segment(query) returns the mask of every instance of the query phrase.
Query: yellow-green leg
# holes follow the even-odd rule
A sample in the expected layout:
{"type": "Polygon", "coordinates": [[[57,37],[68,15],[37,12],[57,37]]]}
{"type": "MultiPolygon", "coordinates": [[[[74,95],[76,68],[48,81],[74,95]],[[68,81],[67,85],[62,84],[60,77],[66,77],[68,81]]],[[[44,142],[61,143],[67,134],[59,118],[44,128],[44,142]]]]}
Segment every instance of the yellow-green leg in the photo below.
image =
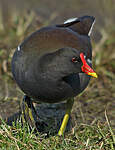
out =
{"type": "Polygon", "coordinates": [[[72,108],[74,102],[74,98],[67,100],[66,106],[67,104],[66,112],[64,117],[60,128],[58,134],[59,136],[63,135],[67,125],[69,118],[72,108]]]}
{"type": "Polygon", "coordinates": [[[37,129],[36,125],[37,119],[37,114],[35,109],[31,100],[28,96],[24,96],[23,100],[21,106],[22,104],[22,120],[24,124],[24,122],[28,122],[28,123],[31,129],[33,128],[33,127],[37,129]],[[33,115],[34,113],[34,117],[33,115]]]}

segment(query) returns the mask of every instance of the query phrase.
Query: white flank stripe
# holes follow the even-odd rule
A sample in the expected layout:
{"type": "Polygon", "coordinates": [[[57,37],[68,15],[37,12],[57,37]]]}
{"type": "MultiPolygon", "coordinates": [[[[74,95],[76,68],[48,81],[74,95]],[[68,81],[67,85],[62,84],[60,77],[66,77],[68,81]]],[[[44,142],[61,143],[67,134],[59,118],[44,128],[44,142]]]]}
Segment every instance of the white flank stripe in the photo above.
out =
{"type": "Polygon", "coordinates": [[[63,23],[65,24],[73,22],[79,18],[71,18],[67,20],[63,23]]]}
{"type": "Polygon", "coordinates": [[[90,36],[94,25],[95,23],[95,19],[94,22],[93,22],[88,34],[88,36],[90,36]]]}
{"type": "Polygon", "coordinates": [[[20,51],[21,50],[19,45],[18,47],[18,51],[20,51]]]}

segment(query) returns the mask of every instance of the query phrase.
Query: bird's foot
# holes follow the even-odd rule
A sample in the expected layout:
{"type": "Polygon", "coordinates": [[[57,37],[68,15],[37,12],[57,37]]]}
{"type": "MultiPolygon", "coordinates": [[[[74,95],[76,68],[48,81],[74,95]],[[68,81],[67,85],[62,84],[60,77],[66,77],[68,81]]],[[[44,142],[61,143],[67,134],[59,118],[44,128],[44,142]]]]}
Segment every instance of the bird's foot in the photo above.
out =
{"type": "Polygon", "coordinates": [[[22,102],[21,106],[22,112],[22,121],[23,123],[27,122],[32,130],[32,128],[38,129],[37,128],[37,124],[38,116],[34,106],[33,105],[32,101],[31,101],[30,97],[29,97],[25,95],[22,102]]]}
{"type": "Polygon", "coordinates": [[[23,124],[26,123],[28,123],[31,130],[34,128],[36,131],[43,132],[44,128],[48,125],[47,124],[43,122],[40,118],[40,116],[38,119],[38,115],[31,99],[31,98],[25,95],[22,102],[21,106],[22,114],[22,120],[23,124]]]}

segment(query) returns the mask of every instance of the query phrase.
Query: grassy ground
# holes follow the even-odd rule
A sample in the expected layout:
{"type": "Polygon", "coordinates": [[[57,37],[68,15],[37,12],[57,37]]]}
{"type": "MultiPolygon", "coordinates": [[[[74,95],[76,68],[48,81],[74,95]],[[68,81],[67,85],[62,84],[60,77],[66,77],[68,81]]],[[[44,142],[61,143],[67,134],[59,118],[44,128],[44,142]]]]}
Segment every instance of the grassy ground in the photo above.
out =
{"type": "Polygon", "coordinates": [[[72,133],[66,133],[65,136],[61,137],[55,136],[51,136],[46,138],[45,134],[40,135],[39,132],[37,136],[32,132],[30,132],[29,127],[26,125],[22,127],[20,122],[18,121],[17,120],[17,124],[12,127],[11,127],[5,124],[7,123],[2,122],[2,124],[0,127],[0,148],[3,149],[39,149],[44,150],[42,149],[48,150],[46,149],[53,150],[64,150],[62,149],[69,150],[73,150],[77,149],[82,150],[93,150],[93,149],[97,150],[101,149],[102,150],[106,149],[107,150],[114,150],[115,137],[114,136],[111,128],[108,121],[107,119],[108,126],[104,124],[99,123],[95,125],[90,125],[82,124],[76,128],[74,132],[72,133]]]}
{"type": "MultiPolygon", "coordinates": [[[[94,59],[94,67],[99,76],[98,80],[92,79],[87,89],[81,95],[77,97],[73,109],[72,113],[72,117],[74,121],[74,125],[71,131],[65,133],[64,137],[59,137],[56,135],[52,134],[52,127],[49,128],[49,136],[46,136],[46,134],[39,133],[36,135],[34,131],[30,131],[28,125],[22,126],[19,120],[11,126],[7,125],[2,119],[0,129],[0,149],[7,150],[16,149],[26,149],[63,150],[63,149],[67,150],[71,149],[72,150],[76,149],[81,150],[114,150],[115,148],[115,101],[115,47],[115,28],[110,26],[110,30],[103,31],[103,36],[101,41],[97,44],[93,43],[94,51],[93,55],[94,59]]],[[[13,52],[15,48],[24,37],[29,33],[33,31],[33,25],[32,27],[30,25],[34,15],[29,13],[29,17],[27,16],[20,18],[16,15],[13,19],[13,23],[9,26],[5,28],[0,27],[0,78],[6,82],[10,84],[10,82],[14,82],[12,78],[10,65],[13,52]]],[[[10,97],[7,91],[7,88],[5,88],[5,99],[3,96],[0,101],[1,108],[7,106],[6,111],[12,107],[12,104],[7,104],[11,102],[10,100],[15,100],[13,101],[19,100],[18,95],[20,98],[23,94],[17,89],[17,93],[10,97]]],[[[39,26],[35,27],[34,28],[38,28],[42,25],[40,23],[39,26]]],[[[1,112],[0,116],[2,116],[2,110],[1,112]]],[[[47,22],[43,24],[43,25],[47,24],[47,22]]],[[[15,110],[16,108],[12,108],[15,110]]]]}

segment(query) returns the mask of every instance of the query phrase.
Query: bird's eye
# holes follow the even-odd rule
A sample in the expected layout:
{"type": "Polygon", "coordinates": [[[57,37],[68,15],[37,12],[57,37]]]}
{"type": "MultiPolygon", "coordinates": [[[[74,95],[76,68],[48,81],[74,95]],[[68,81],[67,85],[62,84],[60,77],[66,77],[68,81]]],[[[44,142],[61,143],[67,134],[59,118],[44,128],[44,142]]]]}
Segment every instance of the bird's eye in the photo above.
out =
{"type": "Polygon", "coordinates": [[[73,57],[72,60],[72,62],[76,63],[77,62],[81,62],[81,59],[79,58],[73,57]]]}

